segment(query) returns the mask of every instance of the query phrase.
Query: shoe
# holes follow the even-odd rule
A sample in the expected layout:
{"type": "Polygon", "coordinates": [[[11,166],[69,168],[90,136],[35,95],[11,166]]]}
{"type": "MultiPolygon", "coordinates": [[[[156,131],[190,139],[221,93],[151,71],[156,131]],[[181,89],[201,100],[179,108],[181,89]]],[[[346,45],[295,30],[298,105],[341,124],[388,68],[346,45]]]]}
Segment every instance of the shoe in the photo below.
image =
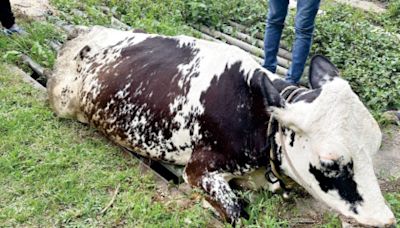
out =
{"type": "Polygon", "coordinates": [[[5,33],[8,35],[12,35],[14,34],[24,36],[28,34],[27,32],[26,32],[16,24],[13,25],[13,26],[7,29],[5,29],[5,33]]]}

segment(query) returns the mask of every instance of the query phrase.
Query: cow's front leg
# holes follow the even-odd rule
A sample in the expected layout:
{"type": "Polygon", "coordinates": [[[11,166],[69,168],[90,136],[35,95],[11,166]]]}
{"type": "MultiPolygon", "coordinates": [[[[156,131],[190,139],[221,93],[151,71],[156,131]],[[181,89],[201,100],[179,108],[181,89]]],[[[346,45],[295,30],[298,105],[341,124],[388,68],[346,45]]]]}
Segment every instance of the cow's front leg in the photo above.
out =
{"type": "Polygon", "coordinates": [[[206,174],[202,177],[200,182],[201,186],[200,186],[207,194],[206,199],[221,216],[229,222],[235,222],[241,217],[248,219],[248,214],[244,210],[244,205],[242,200],[238,198],[231,188],[228,183],[231,178],[231,175],[226,173],[220,173],[217,171],[210,173],[206,174]]]}
{"type": "Polygon", "coordinates": [[[202,189],[207,194],[206,199],[221,217],[231,223],[236,222],[242,217],[248,219],[248,215],[244,210],[244,204],[242,200],[238,198],[229,185],[228,182],[232,179],[233,175],[220,169],[216,169],[219,165],[221,161],[215,154],[210,151],[204,151],[193,154],[191,159],[185,169],[186,181],[191,185],[202,189]]]}

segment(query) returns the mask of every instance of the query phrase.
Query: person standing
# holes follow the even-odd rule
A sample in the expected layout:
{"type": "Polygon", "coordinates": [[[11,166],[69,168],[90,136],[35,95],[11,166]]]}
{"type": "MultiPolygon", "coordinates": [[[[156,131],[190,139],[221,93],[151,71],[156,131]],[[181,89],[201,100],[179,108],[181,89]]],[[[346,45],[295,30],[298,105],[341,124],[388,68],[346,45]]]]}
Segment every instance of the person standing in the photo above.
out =
{"type": "Polygon", "coordinates": [[[22,29],[15,23],[15,19],[13,14],[11,10],[11,5],[9,0],[0,0],[0,20],[2,25],[5,29],[6,34],[10,35],[13,34],[17,34],[24,35],[27,33],[22,29]]]}
{"type": "MultiPolygon", "coordinates": [[[[297,10],[295,18],[295,38],[292,50],[292,62],[285,79],[288,82],[294,84],[298,84],[305,67],[305,64],[310,51],[314,29],[315,20],[320,4],[320,0],[297,0],[297,10]]],[[[279,45],[286,17],[288,12],[289,0],[269,0],[269,10],[267,18],[266,29],[265,33],[264,46],[265,57],[263,67],[274,73],[276,72],[277,64],[277,54],[279,49],[279,45]]]]}

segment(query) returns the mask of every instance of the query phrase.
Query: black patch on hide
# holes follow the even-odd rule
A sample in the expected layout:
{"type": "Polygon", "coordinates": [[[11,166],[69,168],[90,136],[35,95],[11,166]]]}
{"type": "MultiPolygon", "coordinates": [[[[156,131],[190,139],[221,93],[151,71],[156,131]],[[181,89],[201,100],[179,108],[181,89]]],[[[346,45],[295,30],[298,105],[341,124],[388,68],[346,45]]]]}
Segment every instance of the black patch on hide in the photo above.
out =
{"type": "Polygon", "coordinates": [[[295,133],[292,131],[290,135],[290,146],[293,147],[295,139],[295,133]]]}
{"type": "Polygon", "coordinates": [[[326,164],[322,164],[320,170],[311,164],[309,166],[309,171],[314,175],[316,179],[319,183],[320,188],[325,192],[332,191],[336,190],[340,196],[345,201],[350,204],[350,209],[356,214],[358,214],[357,207],[363,200],[357,189],[357,184],[354,180],[353,161],[351,161],[345,165],[341,163],[341,160],[337,160],[332,163],[326,164]]]}

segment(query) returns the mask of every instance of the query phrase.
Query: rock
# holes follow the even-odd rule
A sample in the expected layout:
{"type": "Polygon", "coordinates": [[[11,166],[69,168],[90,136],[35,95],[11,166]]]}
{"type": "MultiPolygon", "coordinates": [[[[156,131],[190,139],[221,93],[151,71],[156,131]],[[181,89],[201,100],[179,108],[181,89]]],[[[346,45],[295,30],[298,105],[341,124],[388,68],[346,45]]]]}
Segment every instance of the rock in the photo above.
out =
{"type": "Polygon", "coordinates": [[[390,110],[392,111],[388,111],[384,113],[383,114],[383,118],[384,116],[385,120],[391,123],[397,124],[396,123],[400,125],[400,111],[394,110],[390,110]]]}

